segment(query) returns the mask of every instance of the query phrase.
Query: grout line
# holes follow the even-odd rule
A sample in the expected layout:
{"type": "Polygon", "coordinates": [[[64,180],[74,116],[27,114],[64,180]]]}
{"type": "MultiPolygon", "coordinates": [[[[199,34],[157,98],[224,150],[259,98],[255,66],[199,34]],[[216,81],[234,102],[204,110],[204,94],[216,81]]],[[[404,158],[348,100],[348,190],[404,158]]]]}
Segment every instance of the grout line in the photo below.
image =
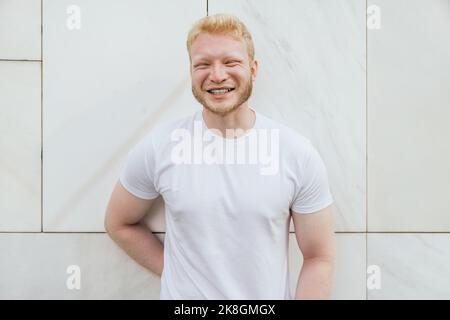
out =
{"type": "Polygon", "coordinates": [[[38,231],[27,231],[23,232],[19,231],[2,231],[0,234],[46,234],[106,234],[106,232],[102,232],[84,231],[48,231],[44,232],[38,231]]]}
{"type": "MultiPolygon", "coordinates": [[[[368,118],[368,45],[367,14],[368,0],[366,0],[365,3],[365,13],[364,11],[365,19],[364,18],[365,23],[364,27],[365,33],[365,92],[365,139],[365,161],[366,169],[365,167],[366,175],[366,180],[365,178],[366,186],[366,195],[365,199],[366,213],[366,222],[365,245],[365,258],[366,262],[365,275],[366,280],[367,281],[368,255],[368,231],[369,219],[368,210],[369,212],[368,203],[369,188],[368,179],[368,127],[369,123],[368,118]]],[[[366,292],[366,300],[369,300],[369,294],[367,284],[367,282],[365,286],[366,292]]]]}
{"type": "MultiPolygon", "coordinates": [[[[99,231],[100,232],[94,231],[48,231],[44,232],[36,231],[0,231],[0,235],[3,234],[40,234],[44,235],[49,234],[107,234],[107,232],[103,232],[99,231]]],[[[151,232],[154,234],[165,234],[165,232],[151,232]]]]}
{"type": "Polygon", "coordinates": [[[0,61],[5,62],[42,62],[42,60],[30,59],[0,59],[0,61]]]}
{"type": "Polygon", "coordinates": [[[40,207],[41,213],[40,211],[41,221],[41,232],[43,232],[43,0],[41,0],[41,120],[40,118],[41,126],[41,133],[40,131],[41,137],[41,186],[40,199],[41,197],[40,207]]]}
{"type": "MultiPolygon", "coordinates": [[[[429,231],[431,232],[423,231],[375,231],[368,232],[348,231],[338,231],[334,234],[362,234],[366,235],[366,253],[367,251],[367,235],[372,234],[378,234],[382,235],[384,234],[403,235],[428,234],[444,234],[442,235],[449,234],[450,236],[450,231],[437,232],[429,231]]],[[[107,232],[103,231],[44,231],[46,232],[40,231],[0,231],[0,234],[28,233],[32,234],[36,233],[49,234],[60,234],[58,233],[65,234],[86,234],[84,233],[91,234],[89,233],[96,234],[103,234],[107,232]]],[[[153,230],[152,233],[159,234],[165,234],[165,231],[159,231],[155,232],[153,230]]],[[[295,232],[289,232],[289,234],[295,234],[295,232]]]]}
{"type": "MultiPolygon", "coordinates": [[[[450,234],[450,231],[370,231],[366,232],[362,232],[360,233],[371,234],[450,234]]],[[[344,233],[353,233],[351,232],[341,232],[344,233]]],[[[356,232],[354,233],[359,233],[357,232],[356,232]]]]}

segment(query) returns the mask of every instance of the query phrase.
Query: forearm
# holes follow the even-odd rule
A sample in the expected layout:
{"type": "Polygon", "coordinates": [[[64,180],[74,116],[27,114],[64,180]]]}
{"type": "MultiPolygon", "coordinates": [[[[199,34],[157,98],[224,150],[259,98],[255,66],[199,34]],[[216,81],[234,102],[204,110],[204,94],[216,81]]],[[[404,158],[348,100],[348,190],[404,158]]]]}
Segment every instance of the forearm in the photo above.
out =
{"type": "Polygon", "coordinates": [[[332,287],[334,279],[334,260],[332,259],[311,258],[304,261],[299,277],[295,294],[295,299],[329,299],[331,294],[332,287]]]}
{"type": "Polygon", "coordinates": [[[163,270],[164,256],[164,248],[161,242],[148,228],[140,224],[133,225],[128,225],[123,227],[108,231],[108,233],[113,240],[132,258],[141,265],[159,276],[161,276],[163,270]]]}

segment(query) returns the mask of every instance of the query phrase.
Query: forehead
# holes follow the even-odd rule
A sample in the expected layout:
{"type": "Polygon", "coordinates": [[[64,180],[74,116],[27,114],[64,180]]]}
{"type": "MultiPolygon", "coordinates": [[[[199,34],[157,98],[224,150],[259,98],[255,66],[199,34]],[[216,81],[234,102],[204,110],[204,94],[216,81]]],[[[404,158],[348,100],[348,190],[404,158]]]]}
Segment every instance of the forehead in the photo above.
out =
{"type": "Polygon", "coordinates": [[[245,44],[243,40],[236,39],[231,36],[227,35],[215,35],[203,33],[196,38],[192,44],[191,49],[191,56],[193,60],[203,59],[208,58],[219,58],[225,56],[236,56],[244,58],[247,56],[247,49],[245,44]]]}

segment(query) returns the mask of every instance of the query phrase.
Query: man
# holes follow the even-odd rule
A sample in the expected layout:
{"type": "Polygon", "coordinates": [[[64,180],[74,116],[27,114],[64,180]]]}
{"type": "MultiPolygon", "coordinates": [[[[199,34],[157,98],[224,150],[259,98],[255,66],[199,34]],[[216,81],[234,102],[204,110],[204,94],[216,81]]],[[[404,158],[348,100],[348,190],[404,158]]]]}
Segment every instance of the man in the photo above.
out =
{"type": "Polygon", "coordinates": [[[289,286],[288,251],[289,224],[292,216],[296,235],[304,260],[294,295],[295,299],[329,299],[334,275],[335,243],[331,207],[333,199],[329,189],[326,169],[318,153],[308,140],[295,131],[260,114],[247,105],[258,68],[251,36],[244,24],[232,15],[214,15],[202,19],[195,24],[188,35],[187,46],[190,58],[193,95],[204,108],[193,115],[159,125],[143,138],[129,153],[127,163],[113,192],[106,212],[105,227],[110,236],[136,261],[161,277],[161,299],[293,299],[289,286]],[[164,245],[140,222],[160,194],[165,202],[166,233],[164,245]]]}

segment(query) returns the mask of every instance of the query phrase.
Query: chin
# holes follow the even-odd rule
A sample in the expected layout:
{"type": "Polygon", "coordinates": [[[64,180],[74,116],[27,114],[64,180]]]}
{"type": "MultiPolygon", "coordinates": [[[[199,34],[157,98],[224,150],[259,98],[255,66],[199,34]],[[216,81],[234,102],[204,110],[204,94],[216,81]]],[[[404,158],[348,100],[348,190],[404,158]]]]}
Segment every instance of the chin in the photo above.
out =
{"type": "Polygon", "coordinates": [[[227,114],[236,109],[237,109],[237,106],[227,105],[223,106],[223,105],[216,106],[209,104],[211,105],[204,105],[204,107],[214,113],[223,115],[227,114]]]}

